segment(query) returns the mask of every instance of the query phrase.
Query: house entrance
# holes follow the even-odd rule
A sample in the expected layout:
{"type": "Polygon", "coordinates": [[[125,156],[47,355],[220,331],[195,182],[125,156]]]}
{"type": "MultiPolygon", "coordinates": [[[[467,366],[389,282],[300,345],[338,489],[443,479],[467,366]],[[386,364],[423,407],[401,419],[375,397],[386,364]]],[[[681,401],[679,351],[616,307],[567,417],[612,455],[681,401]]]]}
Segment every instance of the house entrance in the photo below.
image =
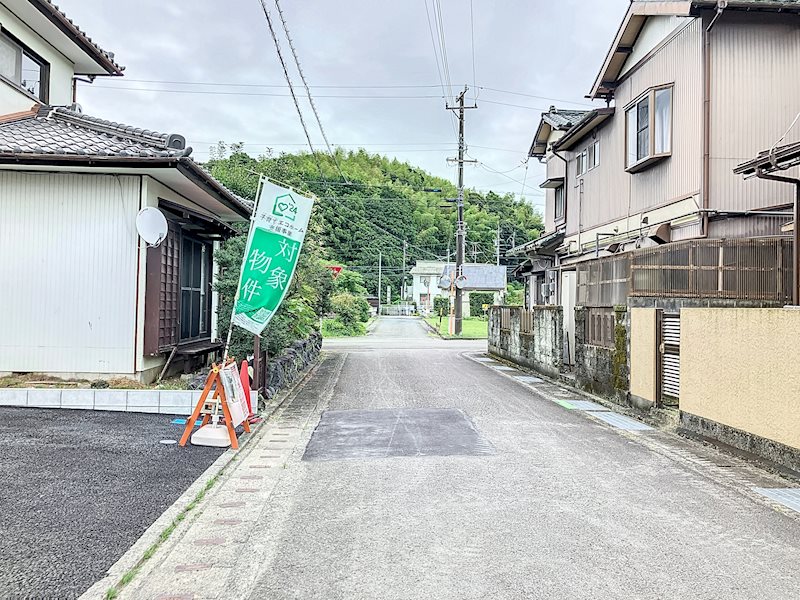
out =
{"type": "Polygon", "coordinates": [[[577,291],[576,284],[576,271],[563,271],[561,274],[561,286],[560,293],[563,318],[563,325],[564,333],[563,338],[564,342],[563,361],[565,366],[572,367],[575,363],[575,311],[577,291]]]}
{"type": "Polygon", "coordinates": [[[181,309],[180,330],[180,342],[204,338],[210,336],[210,294],[209,282],[211,254],[210,245],[206,243],[184,235],[182,239],[181,266],[180,272],[181,288],[180,305],[181,309]]]}
{"type": "Polygon", "coordinates": [[[660,400],[662,405],[677,406],[679,401],[680,387],[680,313],[667,313],[658,310],[659,319],[658,330],[659,334],[660,390],[660,400]]]}

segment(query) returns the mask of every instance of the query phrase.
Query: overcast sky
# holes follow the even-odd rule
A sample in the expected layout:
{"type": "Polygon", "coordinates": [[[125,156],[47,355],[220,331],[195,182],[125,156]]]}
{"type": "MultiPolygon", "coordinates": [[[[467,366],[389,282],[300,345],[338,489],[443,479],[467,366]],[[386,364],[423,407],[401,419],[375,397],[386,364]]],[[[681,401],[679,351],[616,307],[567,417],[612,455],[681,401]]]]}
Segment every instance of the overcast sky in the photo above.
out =
{"type": "MultiPolygon", "coordinates": [[[[195,0],[186,3],[169,0],[59,0],[59,6],[104,49],[115,52],[117,61],[126,66],[124,78],[98,78],[93,85],[79,85],[78,100],[86,113],[142,127],[185,135],[196,160],[207,160],[209,147],[219,140],[245,143],[250,154],[306,149],[305,138],[291,100],[259,0],[195,0]]],[[[467,111],[466,137],[470,156],[482,162],[465,170],[466,186],[521,194],[525,180],[526,199],[540,207],[543,167],[531,159],[527,173],[523,164],[541,112],[553,104],[565,108],[584,108],[587,93],[627,7],[629,0],[473,0],[473,20],[470,16],[470,0],[440,0],[450,78],[454,88],[470,85],[469,99],[477,92],[478,110],[467,111]],[[471,22],[474,26],[475,78],[473,72],[471,22]]],[[[362,147],[415,164],[455,181],[455,169],[445,162],[457,147],[452,119],[446,110],[424,0],[382,1],[371,0],[283,1],[281,6],[330,142],[348,148],[362,147]]],[[[321,136],[306,100],[300,102],[314,142],[323,148],[321,136]]],[[[284,57],[291,62],[291,54],[283,38],[284,57]]],[[[277,13],[273,11],[279,35],[283,35],[277,13]]],[[[301,83],[294,69],[290,74],[295,84],[301,83]]],[[[427,9],[433,11],[433,0],[427,0],[427,9]]]]}

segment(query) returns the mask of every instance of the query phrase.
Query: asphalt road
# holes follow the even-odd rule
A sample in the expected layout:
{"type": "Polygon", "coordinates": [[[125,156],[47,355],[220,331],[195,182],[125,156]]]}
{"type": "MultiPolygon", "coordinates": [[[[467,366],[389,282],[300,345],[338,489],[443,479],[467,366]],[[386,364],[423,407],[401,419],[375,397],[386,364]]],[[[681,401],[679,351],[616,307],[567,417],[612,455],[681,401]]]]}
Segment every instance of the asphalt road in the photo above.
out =
{"type": "Polygon", "coordinates": [[[299,442],[259,519],[261,535],[252,599],[503,599],[507,598],[642,599],[787,599],[800,597],[800,520],[756,499],[751,487],[780,482],[703,447],[662,432],[626,433],[564,407],[462,355],[485,344],[442,341],[428,336],[414,319],[382,318],[373,334],[360,340],[325,341],[330,361],[342,361],[341,369],[320,369],[334,389],[307,461],[302,459],[312,432],[299,442]],[[469,437],[480,452],[424,452],[428,439],[471,428],[480,439],[469,437]],[[429,420],[416,408],[448,410],[429,420]],[[352,410],[363,411],[367,431],[360,428],[352,410]],[[377,452],[381,435],[392,453],[377,452]],[[362,453],[352,436],[366,436],[362,453]],[[398,446],[396,436],[401,426],[404,442],[398,446]]]}
{"type": "Polygon", "coordinates": [[[102,577],[105,572],[220,454],[221,449],[192,447],[191,451],[158,443],[163,439],[178,439],[181,428],[170,424],[170,416],[107,412],[13,408],[0,408],[0,466],[2,477],[0,494],[0,598],[75,598],[102,577]]]}

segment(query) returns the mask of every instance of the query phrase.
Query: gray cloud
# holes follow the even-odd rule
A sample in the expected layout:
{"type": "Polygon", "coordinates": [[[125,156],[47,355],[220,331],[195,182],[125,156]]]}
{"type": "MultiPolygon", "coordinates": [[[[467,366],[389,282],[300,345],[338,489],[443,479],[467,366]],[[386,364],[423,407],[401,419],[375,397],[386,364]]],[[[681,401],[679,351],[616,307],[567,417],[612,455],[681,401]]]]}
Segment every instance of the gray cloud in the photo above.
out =
{"type": "MultiPolygon", "coordinates": [[[[218,140],[247,142],[246,150],[257,155],[269,145],[277,150],[302,150],[305,140],[290,98],[256,94],[287,94],[286,88],[199,86],[131,81],[142,80],[283,85],[283,76],[258,0],[176,2],[160,0],[60,0],[62,9],[127,68],[125,77],[79,86],[79,100],[87,113],[140,126],[185,134],[199,161],[207,158],[210,144],[218,140]],[[225,94],[137,91],[120,88],[149,88],[225,94]]],[[[362,144],[369,150],[406,160],[452,180],[455,170],[444,161],[455,153],[456,143],[450,117],[445,110],[423,0],[396,2],[361,0],[291,3],[285,0],[282,5],[306,75],[312,86],[412,85],[433,87],[380,89],[314,87],[313,92],[330,141],[335,144],[362,144]],[[333,95],[405,96],[391,99],[337,98],[333,95]]],[[[467,186],[519,194],[525,170],[522,165],[540,114],[536,112],[551,106],[580,107],[628,4],[627,0],[505,0],[498,2],[473,0],[477,85],[546,97],[536,98],[478,89],[478,110],[467,112],[467,138],[470,155],[488,165],[466,170],[467,186]],[[495,102],[531,107],[517,108],[495,102]]],[[[468,0],[441,0],[451,78],[454,88],[473,83],[468,0]]],[[[527,174],[527,198],[535,204],[542,204],[538,184],[545,174],[542,166],[531,160],[527,174]]],[[[301,102],[315,143],[323,144],[306,101],[301,102]]]]}

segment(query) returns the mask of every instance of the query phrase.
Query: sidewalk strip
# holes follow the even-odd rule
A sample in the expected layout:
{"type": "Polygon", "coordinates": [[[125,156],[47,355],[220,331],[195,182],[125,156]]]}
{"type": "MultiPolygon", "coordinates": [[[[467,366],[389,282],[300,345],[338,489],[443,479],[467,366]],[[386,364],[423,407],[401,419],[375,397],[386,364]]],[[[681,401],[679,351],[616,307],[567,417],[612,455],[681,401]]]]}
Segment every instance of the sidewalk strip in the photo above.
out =
{"type": "Polygon", "coordinates": [[[800,512],[800,488],[755,488],[755,491],[795,511],[800,512]]]}
{"type": "Polygon", "coordinates": [[[597,418],[613,426],[623,430],[632,431],[648,431],[653,430],[653,428],[638,421],[625,416],[610,412],[597,412],[592,414],[597,418]]]}
{"type": "Polygon", "coordinates": [[[537,377],[525,375],[515,375],[515,379],[524,383],[530,384],[534,384],[543,383],[543,379],[537,377]]]}

